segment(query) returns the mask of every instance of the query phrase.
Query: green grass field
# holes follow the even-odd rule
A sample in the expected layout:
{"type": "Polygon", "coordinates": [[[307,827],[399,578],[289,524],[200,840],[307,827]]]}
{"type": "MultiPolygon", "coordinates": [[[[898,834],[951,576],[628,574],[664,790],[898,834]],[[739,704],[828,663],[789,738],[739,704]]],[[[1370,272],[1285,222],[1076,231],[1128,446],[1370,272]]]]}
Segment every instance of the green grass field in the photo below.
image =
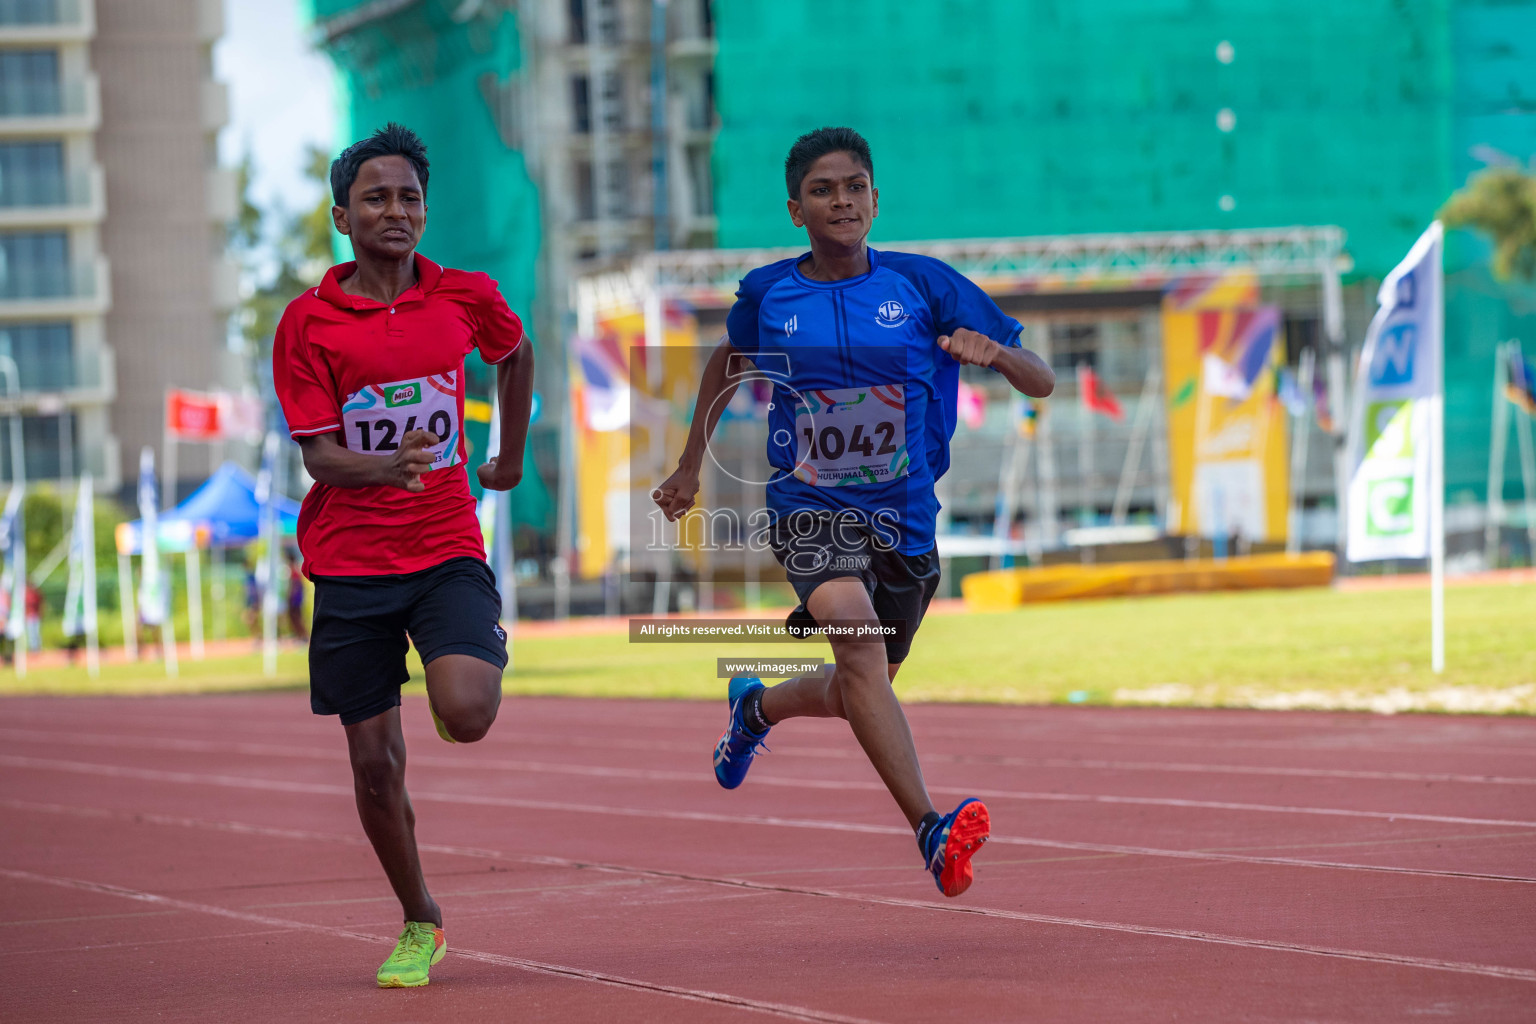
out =
{"type": "MultiPolygon", "coordinates": [[[[1490,585],[1447,589],[1447,672],[1437,677],[1429,669],[1429,603],[1426,589],[1339,592],[1329,589],[1190,595],[1040,605],[1009,613],[933,615],[926,623],[896,685],[905,700],[1325,708],[1536,713],[1536,586],[1490,585]]],[[[829,648],[819,641],[791,644],[629,644],[626,634],[557,636],[523,634],[515,637],[514,666],[505,683],[509,694],[718,699],[725,685],[715,678],[715,659],[725,656],[828,656],[829,648]]],[[[107,666],[96,682],[82,668],[33,671],[25,681],[0,673],[0,693],[174,693],[304,686],[306,669],[302,651],[284,650],[275,679],[264,679],[258,655],[181,664],[181,678],[168,681],[158,663],[107,666]]]]}

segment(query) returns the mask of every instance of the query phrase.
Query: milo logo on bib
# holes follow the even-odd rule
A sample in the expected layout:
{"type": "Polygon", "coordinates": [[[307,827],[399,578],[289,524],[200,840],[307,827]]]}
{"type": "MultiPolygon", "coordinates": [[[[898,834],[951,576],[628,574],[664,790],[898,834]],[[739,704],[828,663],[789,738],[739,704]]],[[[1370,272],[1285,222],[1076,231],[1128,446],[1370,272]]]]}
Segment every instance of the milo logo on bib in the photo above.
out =
{"type": "Polygon", "coordinates": [[[419,384],[414,383],[404,386],[391,386],[389,392],[385,397],[385,407],[392,408],[412,404],[418,404],[421,400],[421,394],[419,384]]]}
{"type": "Polygon", "coordinates": [[[425,429],[440,439],[427,449],[435,455],[432,470],[457,464],[460,429],[457,393],[459,370],[415,379],[367,386],[349,395],[343,405],[343,427],[347,447],[366,454],[389,455],[398,450],[403,437],[412,430],[425,429]]]}

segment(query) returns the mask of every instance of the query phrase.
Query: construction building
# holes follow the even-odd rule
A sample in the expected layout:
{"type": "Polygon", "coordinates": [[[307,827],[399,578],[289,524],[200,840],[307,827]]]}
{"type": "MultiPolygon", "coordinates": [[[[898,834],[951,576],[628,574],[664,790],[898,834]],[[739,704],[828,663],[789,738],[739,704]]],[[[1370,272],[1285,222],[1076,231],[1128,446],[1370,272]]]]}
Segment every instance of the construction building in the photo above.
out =
{"type": "MultiPolygon", "coordinates": [[[[712,334],[740,267],[804,242],[784,212],[783,156],[796,135],[823,124],[852,124],[872,141],[882,209],[871,244],[927,248],[994,275],[988,284],[1059,370],[1050,428],[1063,523],[1090,524],[1127,500],[1132,516],[1167,517],[1154,462],[1123,499],[1122,466],[1142,399],[1164,405],[1147,378],[1163,340],[1158,311],[1179,268],[1172,264],[1137,285],[1124,271],[1152,265],[1211,231],[1222,236],[1200,252],[1230,252],[1259,275],[1260,300],[1283,315],[1284,361],[1295,370],[1310,351],[1329,400],[1333,431],[1301,423],[1306,472],[1297,481],[1309,544],[1329,541],[1345,369],[1363,337],[1377,285],[1459,185],[1485,165],[1531,160],[1536,147],[1536,0],[1367,0],[1342,6],[1315,0],[1014,0],[729,0],[310,0],[317,37],[337,63],[349,138],[394,116],[422,129],[450,185],[434,184],[427,252],[497,273],[513,306],[536,309],[545,353],[574,334],[572,281],[587,280],[586,296],[639,302],[649,280],[694,306],[701,337],[712,334]],[[1127,425],[1098,425],[1074,415],[1077,367],[1091,367],[1127,404],[1127,425]],[[1269,262],[1277,239],[1304,238],[1294,261],[1269,262]],[[619,259],[627,254],[714,246],[722,253],[619,259]],[[1073,271],[1076,258],[1105,271],[1098,278],[1073,271]]],[[[1536,291],[1491,280],[1484,241],[1455,231],[1447,249],[1446,368],[1450,527],[1471,528],[1485,501],[1493,360],[1498,342],[1523,335],[1536,348],[1536,291]]],[[[988,523],[997,510],[998,466],[1008,446],[1003,402],[955,453],[946,502],[960,527],[988,523]]],[[[546,357],[541,374],[565,369],[546,357]]]]}

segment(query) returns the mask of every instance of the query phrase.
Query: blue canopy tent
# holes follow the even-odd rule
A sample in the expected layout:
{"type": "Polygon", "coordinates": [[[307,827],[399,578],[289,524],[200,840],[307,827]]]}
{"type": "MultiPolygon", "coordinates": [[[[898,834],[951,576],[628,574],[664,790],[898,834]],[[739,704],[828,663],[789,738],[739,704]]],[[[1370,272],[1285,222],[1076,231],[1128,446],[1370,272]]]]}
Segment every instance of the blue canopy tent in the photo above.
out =
{"type": "MultiPolygon", "coordinates": [[[[161,514],[159,521],[160,546],[162,550],[183,551],[193,544],[222,548],[242,546],[256,539],[259,533],[260,506],[255,496],[255,481],[249,473],[233,462],[225,462],[192,494],[178,506],[161,514]]],[[[276,500],[280,534],[291,538],[296,532],[299,503],[279,495],[276,500]]],[[[141,555],[142,520],[125,523],[117,535],[120,554],[141,555]]]]}
{"type": "MultiPolygon", "coordinates": [[[[261,510],[252,476],[234,463],[225,462],[183,503],[159,515],[156,546],[160,552],[186,554],[188,605],[194,659],[202,657],[202,590],[199,549],[207,546],[214,552],[216,602],[222,604],[222,553],[227,548],[244,546],[259,537],[261,510]]],[[[130,557],[143,554],[143,521],[120,523],[116,532],[125,638],[131,636],[133,596],[130,557]]],[[[279,494],[275,499],[279,536],[289,539],[295,535],[300,504],[279,494]]],[[[222,628],[216,625],[216,636],[222,635],[222,628]]]]}

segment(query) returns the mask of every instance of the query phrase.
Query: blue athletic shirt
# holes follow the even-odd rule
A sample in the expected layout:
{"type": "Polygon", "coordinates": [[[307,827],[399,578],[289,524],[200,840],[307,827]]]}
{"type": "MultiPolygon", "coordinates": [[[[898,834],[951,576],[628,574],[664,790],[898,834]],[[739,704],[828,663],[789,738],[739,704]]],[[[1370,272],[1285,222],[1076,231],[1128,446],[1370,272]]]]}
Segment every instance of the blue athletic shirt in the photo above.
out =
{"type": "Polygon", "coordinates": [[[940,260],[921,255],[868,249],[869,273],[832,283],[807,279],[797,267],[809,254],[757,268],[743,278],[726,323],[730,342],[775,384],[768,420],[767,460],[777,471],[765,490],[770,514],[778,518],[799,510],[850,512],[894,542],[901,553],[916,555],[933,550],[938,505],[933,486],[949,467],[949,444],[957,423],[959,364],[938,346],[936,338],[966,327],[1009,347],[1019,348],[1022,326],[1004,313],[982,289],[940,260]]]}

